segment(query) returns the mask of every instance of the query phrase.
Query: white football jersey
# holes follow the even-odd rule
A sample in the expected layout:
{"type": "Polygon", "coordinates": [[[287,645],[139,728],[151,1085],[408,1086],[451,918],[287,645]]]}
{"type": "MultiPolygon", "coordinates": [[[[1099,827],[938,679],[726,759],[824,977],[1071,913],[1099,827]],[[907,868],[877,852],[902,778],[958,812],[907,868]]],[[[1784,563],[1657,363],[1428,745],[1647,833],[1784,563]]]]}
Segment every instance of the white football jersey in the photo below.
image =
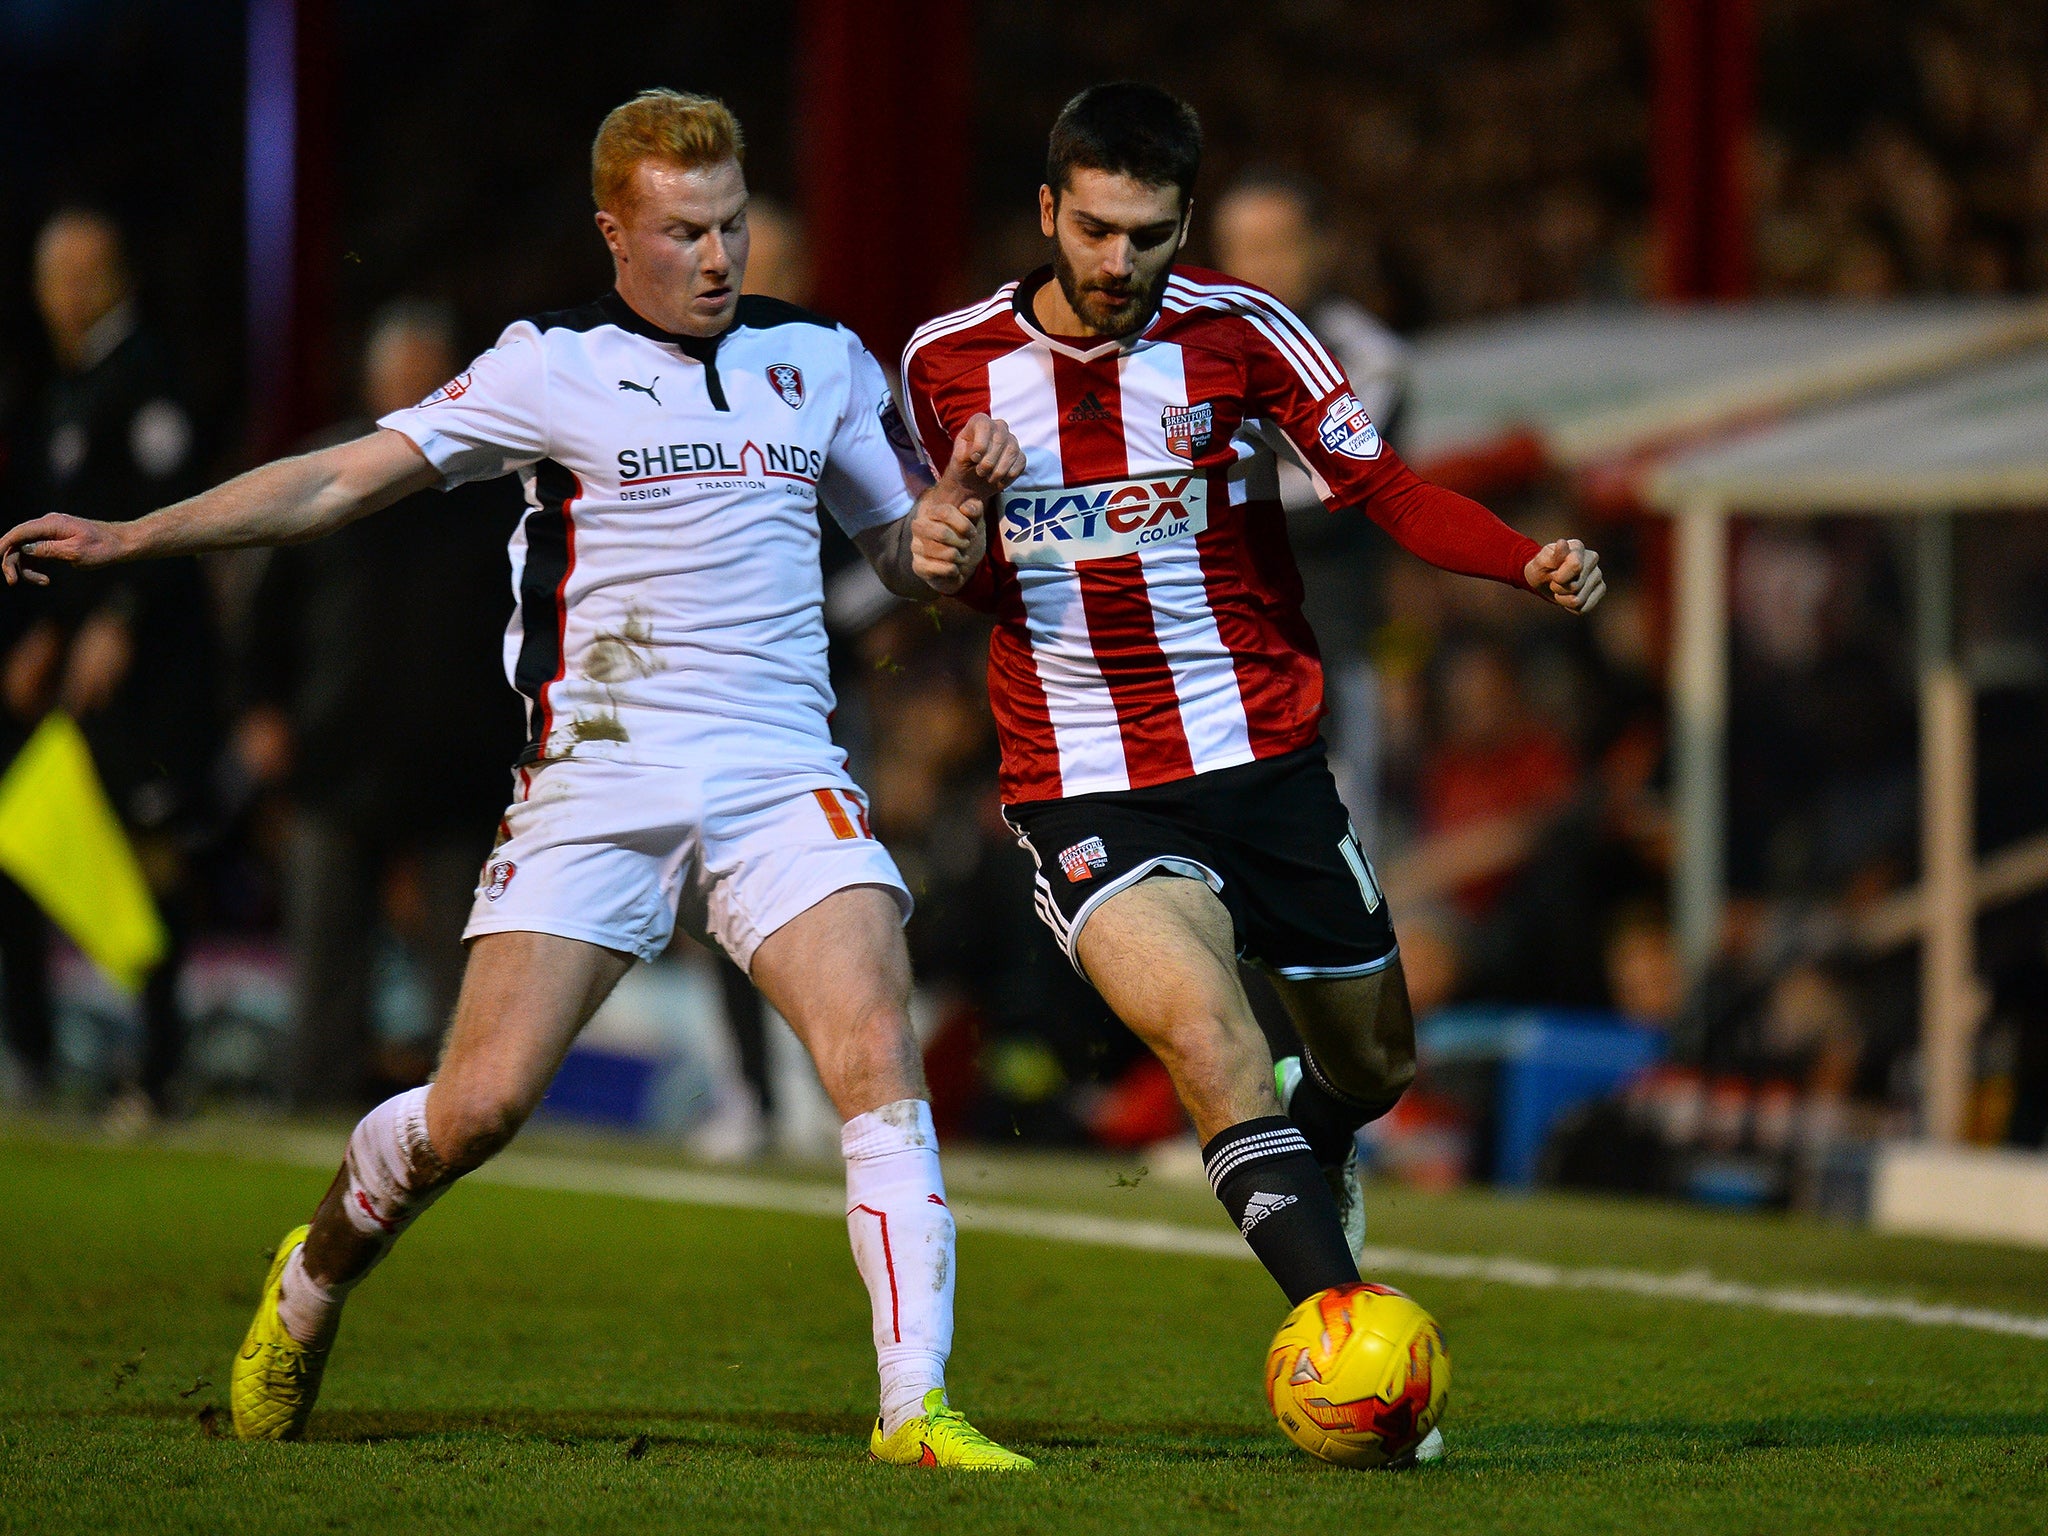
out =
{"type": "Polygon", "coordinates": [[[508,677],[528,703],[529,733],[522,764],[567,757],[688,765],[724,760],[838,768],[844,757],[832,743],[819,548],[820,502],[850,536],[908,515],[925,479],[877,362],[848,329],[781,301],[743,296],[733,326],[713,340],[664,333],[613,293],[590,306],[514,322],[467,370],[422,402],[378,422],[408,436],[450,485],[519,471],[529,507],[509,546],[517,605],[504,644],[508,677]]]}

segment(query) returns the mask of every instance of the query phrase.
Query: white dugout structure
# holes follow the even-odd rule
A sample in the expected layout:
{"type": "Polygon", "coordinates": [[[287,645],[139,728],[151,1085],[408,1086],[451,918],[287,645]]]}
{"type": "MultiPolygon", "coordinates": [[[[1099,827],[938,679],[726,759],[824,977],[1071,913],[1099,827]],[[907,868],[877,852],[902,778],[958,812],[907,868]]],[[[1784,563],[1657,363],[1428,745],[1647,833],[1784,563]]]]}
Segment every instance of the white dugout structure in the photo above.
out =
{"type": "Polygon", "coordinates": [[[1972,954],[1974,918],[1985,897],[2013,887],[2011,870],[1987,893],[1974,849],[1974,699],[1955,638],[1955,521],[1961,516],[2003,510],[2048,509],[2048,346],[2037,346],[1680,456],[1651,478],[1651,500],[1677,521],[1672,706],[1679,863],[1674,883],[1675,918],[1688,959],[1710,953],[1721,919],[1728,631],[1727,556],[1730,518],[1883,515],[1911,518],[1921,727],[1922,871],[1921,895],[1924,1124],[1936,1140],[1957,1141],[1965,1124],[1979,999],[1972,954]]]}
{"type": "Polygon", "coordinates": [[[1892,516],[1912,520],[1922,726],[1923,888],[1895,899],[1866,923],[1866,942],[1924,941],[1922,1012],[1926,1131],[1939,1141],[1957,1140],[1967,1111],[1979,991],[1973,974],[1972,925],[1980,906],[2048,883],[2048,837],[1975,861],[1973,697],[1953,635],[1955,519],[1998,510],[2048,509],[2048,306],[2035,301],[1934,300],[1885,305],[1775,304],[1723,308],[1549,310],[1440,334],[1421,344],[1403,453],[1429,466],[1532,440],[1541,463],[1584,477],[1626,475],[1675,526],[1674,617],[1670,686],[1677,853],[1671,898],[1681,952],[1695,971],[1713,954],[1723,923],[1730,525],[1738,517],[1892,516]]]}

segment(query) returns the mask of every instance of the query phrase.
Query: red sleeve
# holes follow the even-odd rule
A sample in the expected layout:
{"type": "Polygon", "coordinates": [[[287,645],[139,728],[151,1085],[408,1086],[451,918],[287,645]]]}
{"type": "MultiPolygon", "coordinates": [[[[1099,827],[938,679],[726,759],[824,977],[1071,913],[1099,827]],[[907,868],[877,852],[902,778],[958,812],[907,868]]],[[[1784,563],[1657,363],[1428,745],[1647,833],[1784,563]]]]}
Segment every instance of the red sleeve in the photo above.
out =
{"type": "Polygon", "coordinates": [[[1363,504],[1363,511],[1405,549],[1436,567],[1467,575],[1485,577],[1526,591],[1525,568],[1542,546],[1515,530],[1478,502],[1422,480],[1388,449],[1382,456],[1383,471],[1363,504]]]}
{"type": "Polygon", "coordinates": [[[936,480],[951,459],[953,434],[941,419],[933,390],[929,357],[913,341],[904,356],[901,372],[903,394],[910,413],[910,426],[928,470],[936,480]]]}
{"type": "MultiPolygon", "coordinates": [[[[902,373],[903,391],[911,415],[911,428],[930,474],[936,479],[950,461],[953,449],[953,433],[941,418],[932,387],[928,356],[913,343],[906,351],[902,373]]],[[[990,550],[954,597],[957,601],[984,613],[993,612],[996,602],[993,568],[994,534],[997,518],[996,509],[990,508],[984,516],[984,525],[990,532],[990,550]]]]}
{"type": "Polygon", "coordinates": [[[1408,551],[1438,567],[1526,589],[1523,568],[1540,547],[1470,499],[1420,480],[1387,446],[1339,367],[1298,318],[1274,297],[1245,285],[1238,289],[1248,413],[1262,413],[1296,450],[1324,504],[1332,511],[1360,507],[1408,551]]]}

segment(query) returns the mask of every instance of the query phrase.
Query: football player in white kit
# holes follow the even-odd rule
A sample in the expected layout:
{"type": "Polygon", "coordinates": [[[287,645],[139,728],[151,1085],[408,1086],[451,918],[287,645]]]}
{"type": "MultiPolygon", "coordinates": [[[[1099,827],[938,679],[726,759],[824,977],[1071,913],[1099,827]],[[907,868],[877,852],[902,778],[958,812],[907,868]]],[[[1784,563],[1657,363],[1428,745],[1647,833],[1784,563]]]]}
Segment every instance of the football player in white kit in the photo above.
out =
{"type": "Polygon", "coordinates": [[[465,982],[435,1082],[382,1103],[361,1121],[315,1218],[281,1242],[232,1376],[234,1424],[243,1438],[296,1437],[310,1415],[346,1295],[432,1200],[507,1144],[539,1101],[576,1034],[628,967],[663,952],[677,923],[722,945],[803,1039],[844,1122],[849,1236],[870,1297],[882,1399],[869,1450],[885,1462],[997,1469],[1032,1465],[986,1439],[946,1402],[943,1371],[951,1342],[955,1237],[907,1004],[911,977],[901,927],[912,901],[831,738],[816,517],[822,505],[898,594],[929,597],[928,577],[955,584],[980,556],[980,506],[1019,474],[1023,457],[1005,426],[982,415],[964,429],[939,483],[928,485],[875,360],[848,330],[789,305],[739,295],[748,247],[739,126],[716,100],[650,90],[609,114],[592,150],[596,220],[614,258],[616,290],[589,307],[517,322],[461,376],[354,442],[273,463],[133,523],[41,517],[0,536],[5,579],[48,580],[41,564],[85,565],[311,539],[423,488],[518,471],[530,504],[510,552],[519,605],[505,642],[508,675],[527,700],[530,730],[511,805],[476,892],[465,982]]]}

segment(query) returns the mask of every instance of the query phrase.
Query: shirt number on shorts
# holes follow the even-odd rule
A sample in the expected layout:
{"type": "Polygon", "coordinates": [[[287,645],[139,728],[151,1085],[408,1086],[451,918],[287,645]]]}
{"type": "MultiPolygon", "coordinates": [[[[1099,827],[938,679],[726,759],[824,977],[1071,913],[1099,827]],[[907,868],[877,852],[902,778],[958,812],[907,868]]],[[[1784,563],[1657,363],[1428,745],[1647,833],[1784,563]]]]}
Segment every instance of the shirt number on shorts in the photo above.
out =
{"type": "Polygon", "coordinates": [[[1377,911],[1383,899],[1368,858],[1364,854],[1357,840],[1355,831],[1349,831],[1339,844],[1339,851],[1355,877],[1368,912],[1377,911]]]}
{"type": "Polygon", "coordinates": [[[872,835],[866,813],[859,800],[853,796],[836,790],[820,788],[813,792],[835,837],[840,840],[871,839],[872,835]]]}

